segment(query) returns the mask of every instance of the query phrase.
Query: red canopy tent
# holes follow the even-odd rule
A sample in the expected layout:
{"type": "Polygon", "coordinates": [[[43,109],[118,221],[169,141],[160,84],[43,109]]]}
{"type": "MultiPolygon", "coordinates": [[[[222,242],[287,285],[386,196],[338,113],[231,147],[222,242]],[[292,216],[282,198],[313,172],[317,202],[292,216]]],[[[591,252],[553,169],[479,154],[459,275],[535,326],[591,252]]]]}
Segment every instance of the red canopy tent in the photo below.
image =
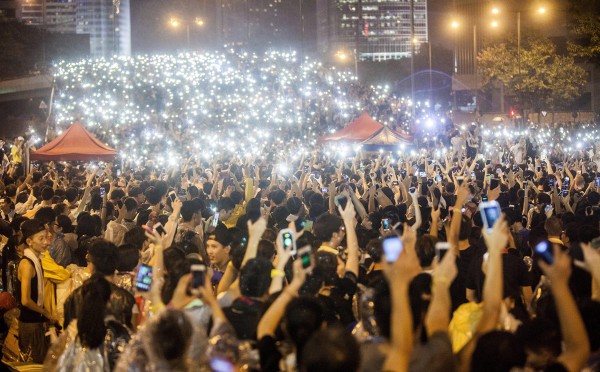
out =
{"type": "Polygon", "coordinates": [[[367,139],[383,128],[383,125],[374,120],[367,112],[363,112],[358,118],[344,128],[334,133],[324,136],[319,139],[319,142],[332,141],[338,141],[361,142],[367,139]]]}
{"type": "Polygon", "coordinates": [[[59,136],[36,151],[32,151],[30,155],[30,160],[57,161],[90,161],[94,160],[101,161],[111,161],[115,159],[116,155],[116,150],[105,145],[90,133],[77,121],[69,128],[59,136]]]}

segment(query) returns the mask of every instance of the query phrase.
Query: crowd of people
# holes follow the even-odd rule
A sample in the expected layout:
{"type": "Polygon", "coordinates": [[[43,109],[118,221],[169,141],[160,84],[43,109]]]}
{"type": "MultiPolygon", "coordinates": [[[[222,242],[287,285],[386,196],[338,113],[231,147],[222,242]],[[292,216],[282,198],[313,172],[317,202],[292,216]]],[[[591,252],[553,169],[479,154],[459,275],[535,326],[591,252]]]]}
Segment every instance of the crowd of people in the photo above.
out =
{"type": "Polygon", "coordinates": [[[143,56],[57,64],[53,114],[58,126],[80,119],[93,133],[120,151],[114,162],[29,162],[29,152],[38,142],[31,133],[0,144],[2,158],[0,192],[0,242],[2,281],[0,300],[3,363],[40,363],[48,371],[409,371],[600,371],[600,134],[596,125],[514,128],[452,123],[439,108],[403,99],[387,86],[362,88],[353,76],[306,59],[302,64],[293,53],[237,54],[232,52],[165,56],[143,56]],[[413,134],[414,143],[369,153],[356,144],[319,144],[316,139],[354,120],[363,110],[387,126],[413,134]],[[480,212],[490,205],[498,206],[499,218],[480,212]]]}
{"type": "Polygon", "coordinates": [[[446,131],[421,149],[401,152],[351,153],[340,157],[333,149],[319,148],[282,160],[275,147],[257,156],[196,156],[161,170],[152,164],[129,168],[113,163],[36,163],[26,168],[21,138],[5,154],[1,192],[2,295],[0,303],[5,323],[3,361],[41,363],[46,370],[143,371],[149,370],[282,371],[472,370],[477,371],[544,370],[592,371],[600,368],[600,198],[599,151],[592,146],[569,145],[585,138],[562,130],[503,134],[475,126],[446,131]],[[480,206],[496,200],[503,214],[494,224],[481,214],[480,206]],[[545,137],[560,136],[552,146],[545,147],[545,137]],[[539,244],[548,244],[547,252],[536,252],[539,244]]]}

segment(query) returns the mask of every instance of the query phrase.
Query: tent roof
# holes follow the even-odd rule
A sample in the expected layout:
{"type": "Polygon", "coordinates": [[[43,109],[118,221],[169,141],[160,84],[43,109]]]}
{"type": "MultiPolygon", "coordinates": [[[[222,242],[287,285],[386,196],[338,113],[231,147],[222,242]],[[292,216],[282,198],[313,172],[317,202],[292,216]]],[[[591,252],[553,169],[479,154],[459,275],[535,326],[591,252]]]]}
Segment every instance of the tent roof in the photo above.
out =
{"type": "Polygon", "coordinates": [[[386,126],[381,129],[366,140],[362,143],[366,145],[396,145],[400,143],[410,143],[410,137],[404,134],[395,131],[386,126]]]}
{"type": "Polygon", "coordinates": [[[383,125],[374,120],[367,112],[363,112],[358,118],[344,128],[332,134],[324,136],[319,139],[321,141],[337,141],[341,140],[346,141],[364,141],[379,130],[383,128],[383,125]]]}
{"type": "Polygon", "coordinates": [[[32,151],[30,160],[62,161],[81,161],[100,160],[107,161],[114,160],[117,151],[105,145],[90,133],[78,122],[76,122],[59,136],[36,151],[32,151]]]}

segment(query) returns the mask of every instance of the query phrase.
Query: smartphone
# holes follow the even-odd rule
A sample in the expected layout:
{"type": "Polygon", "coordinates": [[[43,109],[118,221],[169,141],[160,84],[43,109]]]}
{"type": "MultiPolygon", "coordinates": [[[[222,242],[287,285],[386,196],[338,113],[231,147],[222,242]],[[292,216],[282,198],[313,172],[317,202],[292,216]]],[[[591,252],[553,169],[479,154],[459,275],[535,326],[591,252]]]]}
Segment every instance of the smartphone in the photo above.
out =
{"type": "Polygon", "coordinates": [[[595,179],[595,187],[600,187],[600,176],[597,176],[595,179]]]}
{"type": "Polygon", "coordinates": [[[492,164],[491,163],[491,159],[487,159],[485,164],[488,165],[492,164]]]}
{"type": "Polygon", "coordinates": [[[215,357],[210,360],[210,366],[213,372],[232,372],[236,371],[232,363],[226,359],[215,357]]]}
{"type": "Polygon", "coordinates": [[[431,187],[432,186],[434,182],[433,179],[428,179],[427,182],[428,187],[431,187]]]}
{"type": "Polygon", "coordinates": [[[555,187],[554,186],[555,180],[553,178],[549,178],[548,181],[548,186],[551,188],[555,187]]]}
{"type": "Polygon", "coordinates": [[[213,218],[211,226],[213,227],[217,227],[219,220],[219,212],[215,212],[213,216],[213,218]]]}
{"type": "Polygon", "coordinates": [[[541,167],[537,167],[536,169],[538,173],[541,172],[541,167]]]}
{"type": "Polygon", "coordinates": [[[564,186],[565,184],[568,188],[570,185],[570,179],[569,177],[565,177],[564,180],[564,186]]]}
{"type": "Polygon", "coordinates": [[[501,209],[499,204],[495,201],[490,201],[486,202],[482,202],[479,206],[479,209],[481,213],[482,221],[483,219],[484,224],[488,230],[491,230],[501,215],[501,209]]]}
{"type": "Polygon", "coordinates": [[[175,192],[173,191],[172,190],[169,194],[169,199],[170,197],[172,203],[173,202],[176,200],[177,196],[175,192]]]}
{"type": "Polygon", "coordinates": [[[499,176],[501,176],[503,172],[501,168],[498,168],[496,172],[498,175],[499,176]]]}
{"type": "Polygon", "coordinates": [[[389,231],[391,226],[390,225],[390,219],[388,218],[383,218],[382,221],[382,226],[384,231],[389,231]]]}
{"type": "Polygon", "coordinates": [[[191,288],[190,292],[195,295],[199,294],[199,289],[204,286],[205,282],[206,272],[206,266],[203,264],[195,264],[191,266],[191,273],[192,275],[191,288]]]}
{"type": "Polygon", "coordinates": [[[464,181],[464,177],[460,176],[461,177],[456,177],[456,179],[458,183],[459,187],[460,186],[462,185],[464,181]]]}
{"type": "Polygon", "coordinates": [[[482,203],[483,202],[487,202],[488,201],[488,197],[487,194],[483,194],[481,198],[482,203]]]}
{"type": "Polygon", "coordinates": [[[328,188],[327,187],[323,187],[321,190],[322,193],[328,193],[328,188]]]}
{"type": "Polygon", "coordinates": [[[552,208],[552,207],[549,203],[547,206],[546,204],[545,211],[547,213],[549,213],[552,208]]]}
{"type": "Polygon", "coordinates": [[[300,258],[302,265],[303,269],[308,269],[313,266],[312,265],[311,257],[312,249],[310,245],[306,245],[298,250],[298,257],[300,258]]]}
{"type": "Polygon", "coordinates": [[[399,182],[397,181],[393,181],[392,184],[394,186],[398,186],[399,184],[399,182]]]}
{"type": "Polygon", "coordinates": [[[539,255],[541,259],[545,261],[546,263],[551,264],[555,261],[554,260],[551,244],[547,241],[542,241],[535,246],[535,252],[539,255]]]}
{"type": "Polygon", "coordinates": [[[135,285],[136,289],[143,292],[149,292],[152,282],[152,277],[153,267],[143,264],[141,264],[138,268],[135,285]]]}
{"type": "Polygon", "coordinates": [[[470,175],[471,177],[471,178],[475,179],[476,177],[475,173],[473,170],[470,175]]]}
{"type": "Polygon", "coordinates": [[[400,238],[395,235],[384,238],[382,243],[383,247],[384,254],[386,258],[387,262],[394,262],[397,260],[403,249],[403,244],[400,238]]]}
{"type": "Polygon", "coordinates": [[[421,178],[425,178],[426,176],[426,172],[421,171],[419,174],[419,175],[421,178]]]}
{"type": "Polygon", "coordinates": [[[281,240],[283,245],[283,249],[287,251],[292,255],[296,255],[296,243],[294,240],[293,234],[292,230],[288,229],[282,229],[279,234],[281,236],[281,240]]]}
{"type": "Polygon", "coordinates": [[[438,174],[435,179],[436,183],[440,183],[442,181],[442,177],[438,174]]]}
{"type": "Polygon", "coordinates": [[[401,170],[400,173],[403,178],[406,177],[407,174],[406,170],[401,170]]]}
{"type": "Polygon", "coordinates": [[[161,236],[166,234],[166,230],[164,228],[161,223],[155,223],[157,224],[153,225],[153,229],[161,235],[161,236]]]}
{"type": "Polygon", "coordinates": [[[416,192],[416,188],[414,187],[410,187],[409,189],[409,193],[412,194],[416,192]]]}
{"type": "Polygon", "coordinates": [[[445,255],[450,248],[450,243],[446,242],[440,242],[436,243],[435,248],[436,255],[438,258],[438,262],[442,260],[445,255]]]}
{"type": "Polygon", "coordinates": [[[488,174],[486,176],[486,181],[489,185],[490,184],[491,176],[492,175],[488,174]]]}
{"type": "Polygon", "coordinates": [[[561,171],[563,170],[563,165],[562,164],[558,164],[557,166],[558,170],[562,170],[561,171]]]}
{"type": "Polygon", "coordinates": [[[105,189],[104,187],[100,187],[100,196],[103,197],[105,196],[105,189]]]}
{"type": "Polygon", "coordinates": [[[490,188],[491,190],[496,189],[499,185],[499,179],[497,178],[492,178],[490,182],[490,188]]]}
{"type": "Polygon", "coordinates": [[[563,191],[562,189],[561,196],[563,197],[567,197],[569,193],[569,191],[565,189],[563,191]]]}

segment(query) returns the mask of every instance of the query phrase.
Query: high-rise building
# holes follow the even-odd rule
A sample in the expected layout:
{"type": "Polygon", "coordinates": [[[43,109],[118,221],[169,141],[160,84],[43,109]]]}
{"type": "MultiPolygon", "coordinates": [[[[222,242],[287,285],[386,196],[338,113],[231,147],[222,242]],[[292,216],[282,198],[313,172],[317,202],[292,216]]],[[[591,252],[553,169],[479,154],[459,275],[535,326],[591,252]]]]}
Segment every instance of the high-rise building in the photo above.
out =
{"type": "Polygon", "coordinates": [[[297,34],[300,21],[299,15],[301,0],[217,0],[218,33],[223,44],[248,47],[252,49],[278,48],[289,45],[290,40],[297,34]]]}
{"type": "Polygon", "coordinates": [[[0,20],[12,20],[16,19],[17,13],[17,4],[16,0],[0,0],[0,20]]]}
{"type": "Polygon", "coordinates": [[[89,35],[90,41],[90,53],[92,57],[108,57],[116,54],[128,56],[131,52],[131,38],[129,0],[20,0],[20,6],[16,16],[23,22],[29,25],[41,27],[51,32],[62,33],[72,33],[89,35]]]}
{"type": "Polygon", "coordinates": [[[415,51],[418,51],[419,45],[428,42],[427,0],[318,0],[317,6],[318,38],[318,49],[320,53],[330,56],[340,50],[354,50],[359,60],[381,61],[402,58],[411,56],[411,35],[414,35],[415,51]],[[411,14],[414,15],[411,23],[411,14]]]}

